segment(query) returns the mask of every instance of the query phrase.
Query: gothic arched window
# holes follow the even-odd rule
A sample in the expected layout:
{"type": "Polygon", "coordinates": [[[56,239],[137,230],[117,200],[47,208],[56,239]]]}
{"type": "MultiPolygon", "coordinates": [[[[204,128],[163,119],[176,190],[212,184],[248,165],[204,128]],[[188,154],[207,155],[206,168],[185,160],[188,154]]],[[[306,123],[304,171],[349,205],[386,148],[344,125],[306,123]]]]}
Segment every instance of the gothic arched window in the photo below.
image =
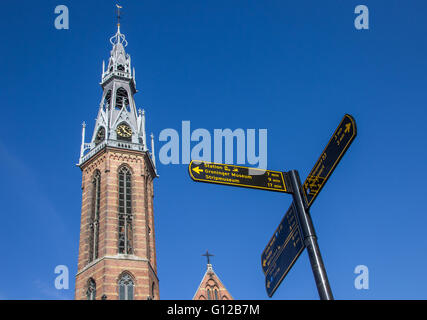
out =
{"type": "Polygon", "coordinates": [[[105,96],[103,103],[103,110],[104,112],[108,110],[109,110],[109,109],[111,102],[111,92],[112,94],[111,90],[108,90],[107,94],[105,96]]]}
{"type": "Polygon", "coordinates": [[[119,110],[125,107],[128,112],[130,111],[129,104],[129,99],[127,91],[122,87],[121,87],[117,89],[116,93],[116,97],[115,108],[119,110]]]}
{"type": "Polygon", "coordinates": [[[207,289],[207,292],[208,300],[212,300],[211,291],[210,289],[207,289]]]}
{"type": "Polygon", "coordinates": [[[154,299],[155,297],[155,284],[153,281],[151,289],[151,298],[154,299]]]}
{"type": "Polygon", "coordinates": [[[133,300],[134,298],[134,283],[132,278],[129,274],[125,273],[120,277],[118,284],[119,288],[119,300],[133,300]]]}
{"type": "Polygon", "coordinates": [[[95,300],[96,298],[96,284],[95,282],[91,277],[88,281],[86,294],[87,298],[87,300],[95,300]]]}
{"type": "Polygon", "coordinates": [[[218,294],[218,290],[215,288],[214,292],[215,300],[219,300],[218,294]]]}
{"type": "Polygon", "coordinates": [[[123,166],[119,171],[119,203],[118,210],[119,208],[118,235],[118,252],[121,254],[133,254],[133,244],[132,211],[132,189],[131,180],[132,176],[129,167],[123,166]]]}
{"type": "Polygon", "coordinates": [[[96,170],[92,182],[92,205],[90,223],[89,248],[89,262],[98,259],[98,251],[99,229],[100,202],[101,178],[101,174],[99,170],[96,170]]]}

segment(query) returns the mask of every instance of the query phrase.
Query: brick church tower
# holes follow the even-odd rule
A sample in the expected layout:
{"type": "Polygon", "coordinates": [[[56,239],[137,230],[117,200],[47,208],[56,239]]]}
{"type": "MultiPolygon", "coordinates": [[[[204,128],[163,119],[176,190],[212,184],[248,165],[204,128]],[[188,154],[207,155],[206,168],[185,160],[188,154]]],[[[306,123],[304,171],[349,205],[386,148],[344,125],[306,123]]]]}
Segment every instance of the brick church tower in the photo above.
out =
{"type": "Polygon", "coordinates": [[[103,92],[93,134],[90,143],[85,143],[85,126],[83,122],[81,151],[78,165],[82,172],[82,205],[78,265],[76,280],[75,299],[106,299],[110,300],[151,299],[159,299],[159,287],[157,274],[153,206],[153,181],[156,176],[153,136],[151,134],[151,153],[147,148],[144,111],[136,109],[134,98],[136,91],[135,70],[131,68],[131,57],[124,51],[127,44],[125,37],[120,31],[120,22],[116,33],[110,40],[112,48],[107,67],[103,61],[101,84],[103,92]]]}

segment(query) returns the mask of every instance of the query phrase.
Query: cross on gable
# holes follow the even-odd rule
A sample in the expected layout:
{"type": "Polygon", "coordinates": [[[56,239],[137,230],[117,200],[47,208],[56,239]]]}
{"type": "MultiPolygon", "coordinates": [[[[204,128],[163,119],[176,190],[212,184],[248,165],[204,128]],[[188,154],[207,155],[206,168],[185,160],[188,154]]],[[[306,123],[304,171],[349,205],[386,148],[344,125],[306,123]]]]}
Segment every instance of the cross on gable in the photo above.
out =
{"type": "Polygon", "coordinates": [[[209,253],[208,250],[207,250],[205,254],[202,254],[202,256],[206,256],[207,258],[207,264],[210,264],[210,257],[214,256],[214,255],[209,253]]]}

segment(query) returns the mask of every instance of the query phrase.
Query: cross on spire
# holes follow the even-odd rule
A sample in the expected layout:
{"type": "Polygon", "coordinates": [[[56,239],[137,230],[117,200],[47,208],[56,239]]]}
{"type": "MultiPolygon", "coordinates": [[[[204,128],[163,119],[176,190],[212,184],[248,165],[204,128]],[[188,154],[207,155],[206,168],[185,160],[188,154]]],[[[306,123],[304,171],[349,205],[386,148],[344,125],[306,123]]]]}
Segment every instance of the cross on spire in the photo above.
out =
{"type": "Polygon", "coordinates": [[[215,255],[209,253],[208,250],[207,250],[205,254],[202,254],[202,256],[206,256],[207,258],[207,264],[210,264],[210,257],[215,255]]]}

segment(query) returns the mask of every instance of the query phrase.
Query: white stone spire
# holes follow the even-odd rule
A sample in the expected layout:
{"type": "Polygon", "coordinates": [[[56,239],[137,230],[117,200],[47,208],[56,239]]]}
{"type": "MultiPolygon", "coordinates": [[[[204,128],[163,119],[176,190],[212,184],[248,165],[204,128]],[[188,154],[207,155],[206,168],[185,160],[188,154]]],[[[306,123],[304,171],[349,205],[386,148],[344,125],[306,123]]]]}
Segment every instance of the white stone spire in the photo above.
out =
{"type": "Polygon", "coordinates": [[[98,131],[101,127],[105,127],[106,133],[106,138],[116,140],[118,137],[116,133],[117,127],[125,123],[130,129],[125,130],[133,135],[127,141],[136,144],[140,144],[139,124],[140,120],[135,105],[134,96],[136,89],[131,70],[131,60],[130,55],[125,52],[125,48],[128,44],[124,35],[120,30],[120,24],[118,24],[116,34],[109,39],[112,46],[106,70],[103,64],[103,71],[101,85],[104,91],[101,103],[101,108],[98,117],[92,140],[94,142],[98,131]]]}
{"type": "MultiPolygon", "coordinates": [[[[82,141],[80,153],[79,165],[80,166],[106,147],[119,148],[142,152],[146,152],[149,157],[152,168],[155,172],[154,142],[152,137],[152,156],[148,150],[146,135],[145,112],[144,110],[137,111],[134,96],[137,91],[135,84],[135,70],[131,65],[131,56],[124,51],[128,44],[125,35],[121,33],[120,24],[119,19],[117,26],[117,32],[109,39],[112,46],[108,60],[102,62],[101,85],[103,92],[99,105],[99,109],[90,143],[85,143],[85,124],[83,124],[82,133],[82,141]]],[[[120,19],[120,11],[118,12],[118,18],[120,19]]]]}

